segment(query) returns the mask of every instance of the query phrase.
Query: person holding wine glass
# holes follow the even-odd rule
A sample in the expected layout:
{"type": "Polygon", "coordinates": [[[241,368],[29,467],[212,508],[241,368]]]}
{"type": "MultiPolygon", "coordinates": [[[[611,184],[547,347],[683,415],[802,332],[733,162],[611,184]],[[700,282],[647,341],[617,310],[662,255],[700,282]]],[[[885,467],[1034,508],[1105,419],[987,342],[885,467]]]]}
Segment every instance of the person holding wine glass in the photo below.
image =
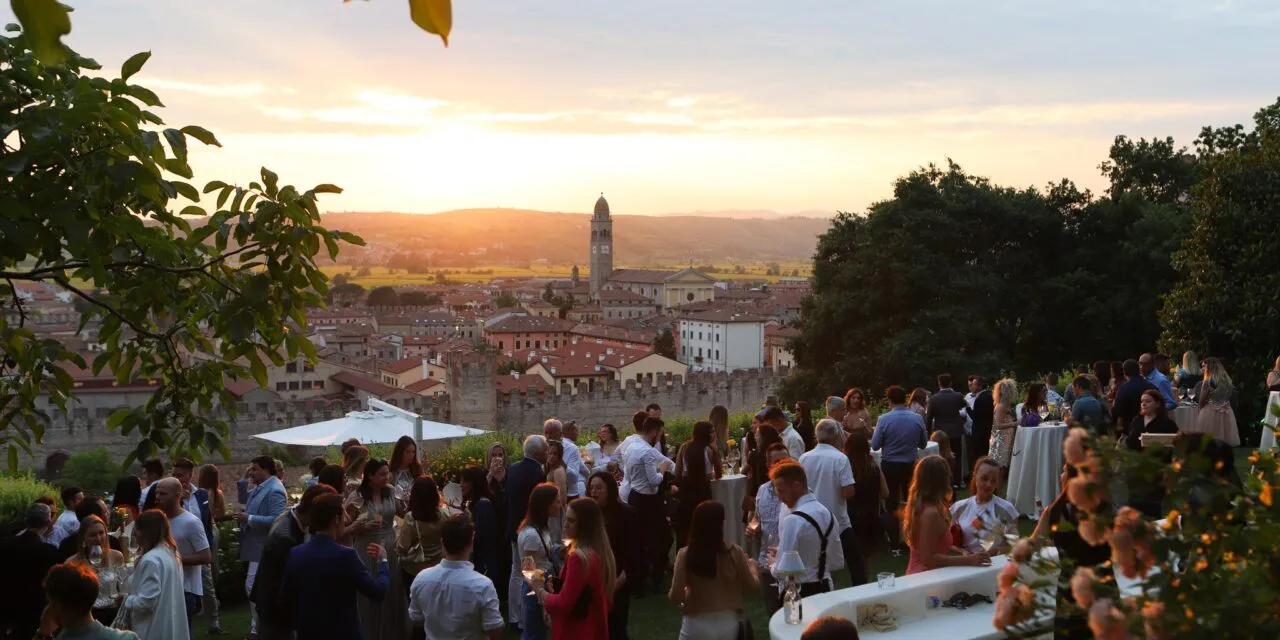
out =
{"type": "MultiPolygon", "coordinates": [[[[363,594],[358,598],[357,607],[365,638],[402,638],[409,627],[407,613],[407,596],[402,585],[399,555],[395,552],[395,517],[405,514],[404,505],[393,498],[392,479],[387,459],[370,459],[365,465],[358,488],[346,501],[345,508],[358,522],[352,547],[358,550],[377,545],[384,549],[389,568],[390,589],[382,600],[376,600],[363,594]]],[[[361,558],[371,576],[378,571],[379,558],[368,556],[361,558]]]]}
{"type": "Polygon", "coordinates": [[[559,517],[562,507],[559,489],[552,483],[543,483],[536,486],[530,495],[526,515],[518,529],[516,550],[521,560],[521,573],[525,580],[523,587],[522,622],[521,640],[545,640],[548,628],[541,603],[533,586],[545,583],[548,591],[558,591],[555,576],[559,576],[560,560],[560,541],[551,535],[550,526],[552,519],[559,517]]]}
{"type": "Polygon", "coordinates": [[[963,534],[963,539],[952,541],[955,545],[970,553],[985,551],[989,554],[998,554],[1005,550],[1008,544],[1004,534],[1017,535],[1018,513],[1012,503],[996,495],[1001,483],[1001,468],[997,461],[989,457],[983,457],[975,461],[969,484],[970,496],[952,504],[950,510],[953,522],[958,524],[963,534]]]}
{"type": "Polygon", "coordinates": [[[98,596],[93,605],[92,614],[96,620],[104,625],[110,625],[117,615],[120,605],[124,598],[124,584],[126,577],[125,558],[122,552],[109,548],[106,523],[96,515],[89,515],[81,521],[78,536],[77,552],[69,561],[89,566],[97,577],[99,584],[98,596]]]}
{"type": "Polygon", "coordinates": [[[405,435],[398,439],[394,446],[389,462],[390,471],[393,479],[393,491],[397,500],[403,501],[407,500],[415,480],[423,474],[423,468],[418,459],[418,448],[412,436],[405,435]]]}

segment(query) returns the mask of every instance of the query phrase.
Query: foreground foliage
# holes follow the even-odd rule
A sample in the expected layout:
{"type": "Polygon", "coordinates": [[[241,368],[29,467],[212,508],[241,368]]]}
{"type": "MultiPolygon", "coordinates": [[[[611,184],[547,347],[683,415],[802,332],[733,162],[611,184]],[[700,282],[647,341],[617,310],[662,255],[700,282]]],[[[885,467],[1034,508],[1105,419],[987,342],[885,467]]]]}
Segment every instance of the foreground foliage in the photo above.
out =
{"type": "Polygon", "coordinates": [[[363,243],[358,237],[320,226],[317,196],[341,191],[330,184],[303,191],[280,183],[275,173],[263,168],[260,180],[244,187],[213,180],[202,191],[216,197],[215,209],[205,218],[188,160],[188,143],[219,144],[213,134],[200,127],[167,128],[153,110],[163,106],[156,93],[129,81],[148,60],[148,52],[132,56],[115,79],[93,75],[101,66],[72,52],[61,66],[44,65],[20,38],[0,37],[0,141],[0,179],[7,187],[0,195],[0,357],[9,374],[0,379],[0,448],[7,448],[9,468],[18,467],[18,452],[40,442],[53,410],[67,412],[75,390],[72,367],[113,373],[117,384],[153,383],[155,391],[146,406],[115,411],[106,424],[140,441],[126,463],[168,448],[196,457],[211,450],[230,456],[224,441],[226,423],[212,417],[215,403],[235,412],[223,381],[250,377],[266,386],[266,363],[315,356],[315,348],[296,327],[305,327],[305,309],[322,304],[329,285],[315,261],[322,254],[335,258],[342,242],[363,243]],[[37,338],[18,283],[49,285],[74,296],[80,310],[80,329],[96,322],[99,350],[88,362],[56,340],[37,338]]]}

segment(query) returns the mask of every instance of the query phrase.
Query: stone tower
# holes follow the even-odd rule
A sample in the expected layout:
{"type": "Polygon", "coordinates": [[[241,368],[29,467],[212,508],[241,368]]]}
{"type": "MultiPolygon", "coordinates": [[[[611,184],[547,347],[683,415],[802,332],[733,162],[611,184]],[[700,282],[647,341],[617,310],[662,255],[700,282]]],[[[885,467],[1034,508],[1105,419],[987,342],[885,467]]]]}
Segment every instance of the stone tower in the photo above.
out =
{"type": "Polygon", "coordinates": [[[608,204],[602,193],[595,205],[593,216],[591,221],[590,266],[590,294],[593,299],[597,298],[599,291],[603,288],[613,270],[613,250],[612,221],[608,204]]]}

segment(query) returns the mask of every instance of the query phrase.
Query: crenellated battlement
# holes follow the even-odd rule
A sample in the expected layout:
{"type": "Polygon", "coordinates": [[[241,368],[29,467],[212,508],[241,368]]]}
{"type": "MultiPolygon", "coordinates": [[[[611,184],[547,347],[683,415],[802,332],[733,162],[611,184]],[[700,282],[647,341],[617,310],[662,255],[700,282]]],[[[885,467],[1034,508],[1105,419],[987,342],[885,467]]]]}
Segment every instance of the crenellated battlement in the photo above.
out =
{"type": "Polygon", "coordinates": [[[786,376],[786,371],[754,370],[727,374],[692,373],[687,376],[659,376],[650,384],[643,384],[633,380],[596,384],[591,389],[584,381],[574,390],[567,382],[557,393],[535,383],[527,390],[495,392],[494,423],[500,429],[535,433],[547,417],[555,416],[564,419],[572,419],[586,425],[596,425],[608,422],[616,425],[629,423],[632,413],[650,403],[657,403],[663,407],[665,416],[706,416],[712,407],[718,404],[724,405],[732,412],[756,408],[772,393],[786,376]]]}

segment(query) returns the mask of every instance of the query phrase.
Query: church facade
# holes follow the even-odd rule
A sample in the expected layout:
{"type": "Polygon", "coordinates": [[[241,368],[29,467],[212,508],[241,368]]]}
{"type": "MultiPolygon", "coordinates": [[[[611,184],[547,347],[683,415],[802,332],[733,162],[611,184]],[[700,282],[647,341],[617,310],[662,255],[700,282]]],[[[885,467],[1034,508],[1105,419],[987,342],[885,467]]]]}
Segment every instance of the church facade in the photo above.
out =
{"type": "MultiPolygon", "coordinates": [[[[589,286],[591,299],[605,307],[605,300],[622,296],[600,293],[607,291],[628,292],[632,298],[641,297],[659,310],[670,309],[682,305],[713,300],[715,295],[715,279],[690,268],[674,271],[613,268],[613,223],[609,205],[602,193],[595,205],[591,222],[589,286]]],[[[636,300],[629,300],[628,305],[636,305],[636,300]]],[[[628,311],[627,317],[635,311],[628,311]]],[[[640,308],[646,306],[641,301],[640,308]]]]}

